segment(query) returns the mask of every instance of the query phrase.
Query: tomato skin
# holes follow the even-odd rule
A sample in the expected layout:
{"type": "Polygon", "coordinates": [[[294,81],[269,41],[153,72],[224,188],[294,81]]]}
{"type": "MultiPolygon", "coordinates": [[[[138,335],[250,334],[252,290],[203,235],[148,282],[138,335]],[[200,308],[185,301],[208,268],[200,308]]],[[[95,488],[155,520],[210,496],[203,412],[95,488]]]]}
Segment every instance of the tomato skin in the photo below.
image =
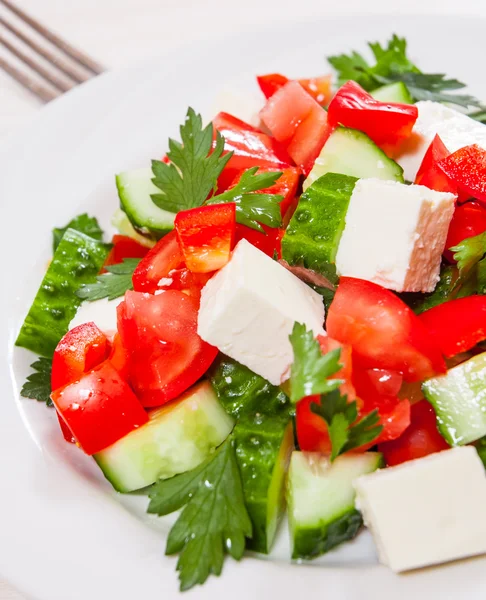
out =
{"type": "Polygon", "coordinates": [[[53,392],[51,397],[57,410],[73,434],[77,442],[87,455],[91,455],[101,451],[148,421],[147,415],[134,393],[111,364],[107,360],[95,369],[81,376],[79,380],[69,384],[53,392]]]}
{"type": "Polygon", "coordinates": [[[409,307],[390,291],[374,283],[350,277],[342,277],[333,301],[329,309],[326,324],[328,334],[337,340],[352,346],[357,364],[364,368],[377,368],[400,372],[406,381],[419,381],[445,371],[446,367],[440,351],[431,339],[425,326],[409,307]]]}
{"type": "MultiPolygon", "coordinates": [[[[304,90],[316,100],[320,105],[325,106],[328,104],[332,96],[332,75],[297,80],[304,90]]],[[[261,76],[257,76],[257,81],[267,100],[272,96],[282,87],[290,81],[286,76],[276,73],[261,76]]]]}
{"type": "Polygon", "coordinates": [[[443,159],[438,163],[438,167],[457,187],[459,194],[459,202],[465,201],[470,198],[474,198],[486,205],[486,151],[475,144],[459,149],[454,153],[443,159]]]}
{"type": "Polygon", "coordinates": [[[75,327],[66,333],[56,347],[53,357],[51,380],[51,388],[55,390],[78,379],[84,373],[92,369],[105,360],[109,350],[108,339],[92,321],[75,327]]]}
{"type": "Polygon", "coordinates": [[[450,155],[450,153],[442,141],[438,134],[436,134],[425,155],[416,176],[415,184],[422,185],[439,192],[448,192],[457,194],[457,187],[443,172],[438,165],[439,162],[450,155]]]}
{"type": "Polygon", "coordinates": [[[145,257],[149,250],[149,248],[142,245],[135,240],[127,236],[121,235],[114,235],[112,241],[113,246],[104,263],[104,267],[120,263],[126,258],[141,258],[145,257]]]}
{"type": "Polygon", "coordinates": [[[108,359],[111,364],[118,372],[124,380],[128,380],[129,374],[128,368],[129,360],[129,353],[123,345],[120,334],[116,333],[114,337],[113,341],[111,345],[111,350],[108,359]]]}
{"type": "Polygon", "coordinates": [[[435,413],[431,405],[427,401],[423,400],[411,406],[411,423],[408,429],[397,439],[383,443],[378,445],[378,450],[383,453],[387,466],[394,466],[412,460],[424,457],[433,453],[441,451],[450,447],[437,430],[435,413]]]}
{"type": "Polygon", "coordinates": [[[225,152],[234,152],[218,180],[218,192],[226,191],[237,175],[243,171],[256,166],[276,170],[282,170],[291,165],[292,162],[284,147],[275,139],[259,131],[252,126],[226,113],[219,113],[213,120],[213,127],[222,134],[225,139],[225,152]]]}
{"type": "Polygon", "coordinates": [[[486,296],[477,295],[451,300],[428,310],[418,316],[427,329],[437,345],[445,356],[449,358],[471,349],[477,344],[486,339],[486,296]]]}
{"type": "Polygon", "coordinates": [[[159,282],[162,279],[167,278],[172,270],[183,267],[183,257],[179,245],[175,231],[172,231],[160,239],[157,243],[140,262],[135,270],[132,278],[134,291],[152,293],[160,289],[159,282]]]}
{"type": "Polygon", "coordinates": [[[234,241],[236,221],[236,203],[203,206],[180,212],[175,216],[175,228],[179,245],[187,267],[191,271],[197,273],[208,273],[222,268],[229,260],[234,241]]]}
{"type": "Polygon", "coordinates": [[[397,103],[386,103],[376,100],[354,81],[349,81],[338,90],[330,104],[328,110],[328,120],[330,125],[334,127],[340,124],[346,127],[357,129],[364,132],[379,146],[385,146],[389,149],[398,145],[404,139],[410,136],[418,114],[417,106],[397,103]]]}
{"type": "Polygon", "coordinates": [[[290,81],[287,77],[277,73],[267,74],[268,75],[257,76],[257,80],[258,84],[266,99],[268,99],[272,96],[283,86],[290,81]]]}
{"type": "Polygon", "coordinates": [[[204,342],[197,334],[197,325],[198,303],[194,298],[175,290],[169,290],[155,296],[129,291],[125,295],[125,300],[117,307],[118,319],[118,329],[123,345],[129,352],[128,368],[129,374],[129,381],[143,405],[147,407],[159,406],[177,397],[197,381],[208,369],[218,353],[217,349],[204,342]]]}
{"type": "Polygon", "coordinates": [[[449,228],[444,254],[445,258],[452,264],[456,263],[453,257],[453,253],[449,249],[459,244],[466,239],[480,234],[486,231],[486,207],[478,202],[474,201],[470,201],[456,206],[449,228]]]}

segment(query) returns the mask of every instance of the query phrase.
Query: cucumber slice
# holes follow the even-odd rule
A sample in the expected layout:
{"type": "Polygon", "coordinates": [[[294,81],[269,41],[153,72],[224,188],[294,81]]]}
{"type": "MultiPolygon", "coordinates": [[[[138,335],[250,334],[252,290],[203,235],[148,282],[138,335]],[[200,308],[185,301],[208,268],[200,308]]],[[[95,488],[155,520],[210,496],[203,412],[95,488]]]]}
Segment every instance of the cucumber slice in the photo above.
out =
{"type": "Polygon", "coordinates": [[[439,432],[451,446],[464,445],[477,440],[486,435],[486,353],[481,353],[449,370],[446,374],[427,380],[422,386],[423,393],[427,399],[433,406],[436,413],[439,432]]]}
{"type": "Polygon", "coordinates": [[[144,168],[135,170],[124,172],[116,176],[116,183],[122,208],[127,215],[134,226],[153,233],[158,238],[162,237],[173,229],[175,214],[161,209],[154,204],[151,198],[151,194],[160,194],[161,192],[152,182],[153,174],[151,168],[144,168]]]}
{"type": "Polygon", "coordinates": [[[293,452],[291,459],[288,483],[287,497],[291,538],[293,546],[293,558],[310,559],[327,552],[336,546],[355,537],[362,524],[362,517],[355,507],[355,492],[353,483],[359,476],[370,473],[384,465],[381,453],[369,452],[362,454],[349,454],[338,457],[332,464],[325,456],[313,453],[293,452]]]}
{"type": "Polygon", "coordinates": [[[327,173],[338,173],[359,178],[374,178],[397,181],[403,183],[403,169],[383,152],[366,134],[360,131],[343,127],[337,127],[328,139],[303,185],[304,191],[320,177],[327,173]]]}
{"type": "Polygon", "coordinates": [[[225,440],[233,428],[233,420],[220,405],[209,382],[202,382],[195,386],[176,401],[150,412],[149,422],[93,457],[105,475],[118,492],[128,492],[146,487],[152,484],[158,479],[165,479],[190,470],[196,467],[207,458],[209,454],[225,440]]]}
{"type": "Polygon", "coordinates": [[[406,85],[402,82],[397,82],[388,84],[374,90],[371,94],[375,99],[384,102],[393,102],[407,104],[413,104],[414,101],[406,85]]]}
{"type": "Polygon", "coordinates": [[[148,248],[152,248],[156,243],[156,239],[150,234],[143,235],[136,230],[133,226],[125,212],[122,209],[118,208],[113,215],[111,221],[112,225],[117,229],[119,233],[133,239],[142,245],[148,248]]]}
{"type": "Polygon", "coordinates": [[[95,282],[109,251],[109,246],[72,229],[67,229],[56,249],[55,253],[17,338],[16,345],[30,350],[42,356],[51,357],[58,343],[68,330],[69,325],[82,301],[75,293],[81,285],[95,282]]]}
{"type": "Polygon", "coordinates": [[[262,553],[269,553],[273,544],[285,504],[285,479],[291,455],[294,448],[293,426],[290,421],[269,416],[256,415],[238,423],[234,431],[237,460],[241,475],[246,505],[253,525],[253,538],[246,543],[249,549],[262,553]]]}
{"type": "Polygon", "coordinates": [[[300,198],[298,206],[288,226],[282,241],[282,257],[291,265],[304,266],[324,275],[333,283],[337,282],[335,259],[339,244],[345,225],[345,221],[350,199],[357,179],[349,176],[332,173],[328,173],[315,181],[300,198]]]}

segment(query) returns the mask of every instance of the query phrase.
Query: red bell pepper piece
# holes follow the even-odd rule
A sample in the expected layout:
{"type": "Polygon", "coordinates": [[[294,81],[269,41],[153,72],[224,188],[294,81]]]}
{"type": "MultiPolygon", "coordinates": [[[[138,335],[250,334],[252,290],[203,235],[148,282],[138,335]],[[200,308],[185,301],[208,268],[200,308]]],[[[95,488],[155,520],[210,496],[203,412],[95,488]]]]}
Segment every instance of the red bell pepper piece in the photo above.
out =
{"type": "Polygon", "coordinates": [[[486,296],[472,296],[449,301],[434,307],[418,316],[429,332],[435,343],[445,356],[449,358],[471,349],[480,342],[486,339],[486,296]]]}
{"type": "Polygon", "coordinates": [[[106,361],[95,369],[81,376],[79,380],[52,392],[51,398],[57,410],[86,454],[92,455],[108,447],[135,429],[148,421],[148,416],[130,387],[110,363],[106,361]]]}
{"type": "Polygon", "coordinates": [[[268,75],[257,76],[257,80],[258,84],[266,99],[268,99],[276,93],[283,86],[290,81],[287,77],[277,73],[267,74],[268,75]]]}
{"type": "Polygon", "coordinates": [[[223,267],[229,260],[234,242],[236,221],[236,203],[232,203],[209,205],[179,212],[175,219],[175,228],[180,248],[188,269],[197,273],[207,273],[215,271],[223,267]]]}
{"type": "Polygon", "coordinates": [[[414,105],[395,103],[386,103],[376,100],[358,84],[352,81],[348,81],[338,91],[329,105],[328,114],[329,124],[334,127],[340,124],[346,127],[357,129],[364,132],[378,145],[388,150],[394,148],[410,135],[418,116],[418,108],[414,105]]]}
{"type": "Polygon", "coordinates": [[[360,367],[385,369],[401,373],[406,381],[420,381],[439,373],[445,372],[446,368],[440,350],[431,337],[423,323],[403,301],[390,291],[371,282],[349,277],[342,277],[328,312],[326,323],[328,334],[342,343],[349,344],[353,349],[353,355],[360,367]]]}
{"type": "Polygon", "coordinates": [[[235,241],[235,247],[241,239],[245,239],[257,248],[272,258],[276,255],[280,260],[281,256],[281,245],[282,239],[285,233],[285,229],[275,228],[271,228],[263,224],[264,233],[255,230],[241,224],[236,224],[235,241]]]}
{"type": "Polygon", "coordinates": [[[465,239],[476,236],[486,231],[486,207],[478,202],[474,201],[470,201],[456,207],[449,228],[444,254],[445,257],[451,264],[456,262],[453,257],[453,253],[449,249],[459,244],[465,239]]]}
{"type": "Polygon", "coordinates": [[[436,134],[425,155],[415,179],[415,184],[423,185],[436,191],[443,192],[448,192],[457,194],[457,187],[444,173],[438,166],[439,162],[450,155],[450,153],[442,141],[438,134],[436,134]]]}
{"type": "Polygon", "coordinates": [[[383,453],[387,466],[394,466],[410,460],[418,459],[449,448],[449,446],[439,433],[437,429],[436,416],[432,407],[427,401],[423,400],[411,406],[411,421],[410,425],[398,439],[379,444],[378,450],[383,453]]]}
{"type": "Polygon", "coordinates": [[[464,201],[470,198],[474,198],[486,204],[486,151],[477,145],[471,145],[460,149],[442,160],[438,164],[439,169],[456,185],[459,193],[459,201],[464,201]]]}
{"type": "Polygon", "coordinates": [[[104,267],[120,263],[126,258],[143,258],[148,253],[149,249],[148,247],[142,245],[134,239],[127,236],[119,235],[114,235],[112,241],[113,246],[104,263],[104,267]]]}

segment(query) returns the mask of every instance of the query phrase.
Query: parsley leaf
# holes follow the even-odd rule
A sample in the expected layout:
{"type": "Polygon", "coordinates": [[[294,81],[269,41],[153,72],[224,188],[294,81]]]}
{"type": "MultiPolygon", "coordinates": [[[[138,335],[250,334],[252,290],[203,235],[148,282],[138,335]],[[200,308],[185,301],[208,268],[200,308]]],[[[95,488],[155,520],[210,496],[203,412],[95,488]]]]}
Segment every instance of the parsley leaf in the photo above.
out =
{"type": "Polygon", "coordinates": [[[174,213],[202,205],[210,193],[215,187],[220,174],[232,156],[231,152],[223,156],[224,140],[220,133],[216,131],[216,142],[213,150],[213,127],[212,122],[203,129],[201,115],[195,113],[193,109],[189,107],[185,122],[180,128],[180,132],[182,143],[169,138],[169,151],[167,155],[172,164],[167,164],[156,160],[152,161],[153,183],[164,193],[151,195],[153,202],[160,208],[174,213]]]}
{"type": "Polygon", "coordinates": [[[337,373],[341,367],[339,362],[340,354],[340,349],[335,349],[323,355],[319,343],[315,338],[312,331],[307,331],[306,326],[296,322],[289,337],[294,353],[294,361],[291,368],[290,387],[290,398],[294,403],[305,397],[317,394],[323,394],[336,389],[344,382],[338,379],[327,379],[337,373]]]}
{"type": "Polygon", "coordinates": [[[41,357],[30,366],[35,371],[28,376],[26,381],[23,386],[20,393],[22,397],[36,400],[40,402],[45,402],[47,406],[53,406],[50,396],[51,391],[51,381],[52,359],[41,357]]]}
{"type": "Polygon", "coordinates": [[[112,300],[124,295],[126,291],[133,289],[132,278],[134,272],[141,259],[137,258],[125,258],[122,263],[106,266],[105,269],[109,272],[97,276],[96,283],[84,285],[77,290],[76,295],[83,300],[94,301],[106,298],[112,300]]]}
{"type": "Polygon", "coordinates": [[[476,236],[464,239],[461,243],[449,249],[454,253],[454,258],[457,262],[457,268],[459,274],[454,287],[454,292],[460,296],[469,295],[477,289],[478,285],[482,287],[483,275],[485,268],[483,260],[486,252],[486,232],[476,236]]]}
{"type": "Polygon", "coordinates": [[[54,228],[52,233],[53,235],[53,251],[55,251],[67,229],[70,228],[85,234],[97,240],[101,241],[103,237],[103,232],[96,218],[84,213],[72,219],[65,227],[59,228],[54,228]]]}
{"type": "Polygon", "coordinates": [[[284,197],[279,195],[263,193],[254,193],[272,187],[282,174],[281,172],[264,172],[258,173],[258,167],[252,167],[244,172],[235,186],[221,194],[214,196],[206,202],[210,204],[219,204],[231,202],[236,202],[236,219],[238,223],[245,225],[260,232],[264,231],[260,224],[261,223],[270,227],[281,227],[281,218],[280,203],[284,197]]]}
{"type": "Polygon", "coordinates": [[[406,85],[415,101],[422,100],[430,100],[454,104],[464,107],[472,107],[483,108],[482,103],[473,96],[466,94],[452,94],[447,92],[464,88],[465,84],[456,79],[447,79],[444,74],[426,74],[421,72],[410,60],[407,55],[407,44],[405,39],[394,34],[387,45],[383,47],[380,43],[376,42],[368,44],[375,58],[375,65],[370,65],[363,56],[355,51],[348,55],[344,54],[329,57],[328,60],[338,73],[338,81],[340,86],[349,80],[353,80],[360,84],[363,88],[371,92],[382,85],[400,81],[406,85]]]}
{"type": "Polygon", "coordinates": [[[341,454],[369,443],[378,437],[383,429],[383,426],[379,424],[380,420],[379,413],[376,409],[358,420],[358,410],[356,401],[348,402],[346,396],[341,395],[340,390],[335,390],[325,395],[321,395],[320,402],[311,404],[311,410],[324,419],[328,427],[328,431],[332,446],[331,461],[341,454]]]}
{"type": "Polygon", "coordinates": [[[166,555],[180,553],[177,568],[179,574],[181,591],[187,590],[198,584],[203,584],[211,574],[220,575],[222,570],[225,551],[237,560],[241,560],[245,547],[245,538],[252,536],[252,525],[245,505],[240,473],[237,465],[233,440],[229,438],[216,450],[215,454],[195,469],[167,480],[161,480],[152,487],[149,493],[150,501],[148,512],[162,516],[175,511],[185,506],[171,530],[167,541],[166,555]]]}

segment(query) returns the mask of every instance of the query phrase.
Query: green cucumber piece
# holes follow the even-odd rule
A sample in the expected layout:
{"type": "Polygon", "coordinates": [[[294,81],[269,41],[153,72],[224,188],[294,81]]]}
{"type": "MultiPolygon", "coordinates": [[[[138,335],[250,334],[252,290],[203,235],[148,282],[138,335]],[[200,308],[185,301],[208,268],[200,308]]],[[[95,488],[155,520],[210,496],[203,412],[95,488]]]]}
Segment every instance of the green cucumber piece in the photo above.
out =
{"type": "Polygon", "coordinates": [[[229,415],[237,419],[254,415],[256,413],[268,415],[291,414],[292,407],[286,394],[278,387],[272,385],[267,380],[256,374],[247,367],[228,357],[222,356],[216,366],[212,371],[210,379],[219,401],[229,415]]]}
{"type": "Polygon", "coordinates": [[[253,525],[253,538],[247,542],[247,547],[254,551],[267,554],[271,550],[285,506],[285,480],[291,455],[294,447],[293,425],[288,419],[255,414],[254,418],[244,419],[237,424],[234,431],[237,460],[241,475],[246,506],[253,525]]]}
{"type": "Polygon", "coordinates": [[[337,282],[335,259],[339,244],[345,225],[345,221],[350,199],[356,183],[356,178],[340,174],[328,173],[315,181],[300,198],[298,206],[288,226],[282,241],[282,256],[291,266],[296,265],[312,269],[324,275],[333,283],[337,282]]]}
{"type": "Polygon", "coordinates": [[[92,238],[72,229],[67,229],[58,246],[16,340],[16,345],[30,350],[42,356],[51,357],[58,343],[68,330],[69,325],[82,301],[75,293],[81,285],[95,282],[109,251],[109,246],[92,238]]]}
{"type": "Polygon", "coordinates": [[[133,431],[108,448],[95,455],[94,458],[106,477],[118,492],[128,492],[147,487],[159,479],[166,479],[195,468],[207,458],[211,452],[225,440],[233,428],[233,420],[220,405],[210,383],[206,381],[196,385],[176,401],[150,412],[148,423],[133,431]]]}
{"type": "Polygon", "coordinates": [[[383,152],[366,134],[360,131],[343,127],[337,127],[328,139],[303,185],[304,191],[320,177],[328,173],[338,173],[358,178],[374,178],[397,181],[403,183],[403,169],[383,152]]]}
{"type": "Polygon", "coordinates": [[[486,435],[486,353],[482,353],[448,370],[446,374],[427,380],[422,386],[422,390],[425,396],[434,408],[437,418],[438,430],[447,442],[452,446],[464,445],[475,441],[486,435]]]}
{"type": "Polygon", "coordinates": [[[65,227],[53,229],[53,252],[55,252],[59,244],[67,229],[73,229],[82,233],[99,241],[102,241],[103,233],[96,218],[84,213],[72,219],[65,227]]]}
{"type": "Polygon", "coordinates": [[[405,83],[398,81],[400,82],[391,83],[378,88],[371,92],[371,95],[377,100],[384,102],[392,102],[406,104],[413,104],[414,101],[405,83]]]}
{"type": "Polygon", "coordinates": [[[338,545],[355,537],[362,524],[362,517],[355,507],[355,492],[353,483],[358,477],[372,472],[384,465],[382,455],[373,451],[361,454],[347,454],[340,456],[332,463],[324,455],[294,451],[292,455],[288,479],[287,498],[291,538],[293,549],[292,558],[297,559],[310,559],[327,552],[338,545]]]}
{"type": "Polygon", "coordinates": [[[120,234],[131,238],[147,248],[152,248],[156,243],[156,239],[150,234],[143,234],[135,229],[125,212],[120,208],[118,208],[113,215],[111,221],[112,225],[117,229],[120,234]]]}
{"type": "Polygon", "coordinates": [[[151,194],[160,194],[161,192],[152,182],[153,174],[151,168],[144,168],[125,172],[116,175],[116,183],[122,208],[134,226],[148,232],[153,234],[158,238],[162,237],[173,229],[174,225],[175,214],[164,210],[156,206],[151,199],[151,194]]]}

